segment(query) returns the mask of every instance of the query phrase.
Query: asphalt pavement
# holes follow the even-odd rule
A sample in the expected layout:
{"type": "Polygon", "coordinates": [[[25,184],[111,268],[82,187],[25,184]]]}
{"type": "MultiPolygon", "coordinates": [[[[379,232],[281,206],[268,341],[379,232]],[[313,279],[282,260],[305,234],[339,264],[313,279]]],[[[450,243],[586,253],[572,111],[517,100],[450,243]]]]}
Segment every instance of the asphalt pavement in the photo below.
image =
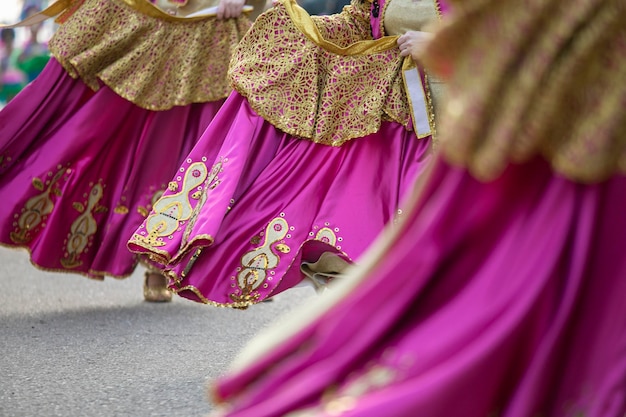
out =
{"type": "Polygon", "coordinates": [[[124,280],[108,278],[101,282],[70,274],[42,272],[31,265],[26,252],[0,248],[0,417],[60,416],[67,417],[151,417],[206,416],[213,408],[207,398],[207,384],[223,373],[242,347],[263,328],[278,321],[299,305],[316,296],[311,288],[297,288],[276,296],[274,302],[261,304],[244,311],[201,305],[175,296],[173,303],[161,304],[143,302],[142,292],[142,271],[139,267],[134,275],[124,280]]]}

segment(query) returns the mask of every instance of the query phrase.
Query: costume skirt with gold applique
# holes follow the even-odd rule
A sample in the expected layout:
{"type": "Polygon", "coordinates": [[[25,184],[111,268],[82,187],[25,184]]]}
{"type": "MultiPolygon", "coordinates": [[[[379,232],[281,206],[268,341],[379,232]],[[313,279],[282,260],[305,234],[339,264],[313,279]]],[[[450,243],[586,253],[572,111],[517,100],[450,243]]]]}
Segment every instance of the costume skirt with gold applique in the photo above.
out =
{"type": "Polygon", "coordinates": [[[399,123],[384,122],[378,132],[334,147],[296,138],[279,130],[254,112],[244,97],[234,91],[187,158],[161,199],[155,204],[152,212],[130,241],[131,250],[148,255],[166,268],[171,278],[171,288],[183,296],[197,301],[221,306],[244,307],[256,303],[298,284],[303,278],[300,268],[304,262],[317,262],[326,251],[348,263],[360,256],[387,224],[396,218],[404,195],[427,164],[431,148],[429,138],[419,140],[399,123]]]}
{"type": "Polygon", "coordinates": [[[97,279],[106,275],[121,277],[132,274],[138,258],[127,250],[125,243],[145,217],[173,174],[218,110],[223,100],[174,107],[160,112],[146,110],[124,99],[104,85],[95,93],[80,80],[71,78],[56,60],[52,59],[41,75],[28,86],[0,112],[0,200],[4,202],[0,209],[0,242],[5,245],[28,248],[34,265],[47,270],[80,273],[97,279]]]}
{"type": "Polygon", "coordinates": [[[79,273],[98,279],[106,275],[121,277],[131,274],[139,259],[126,248],[126,242],[147,215],[186,156],[223,103],[230,90],[226,76],[231,51],[251,24],[248,18],[218,20],[213,16],[178,18],[167,15],[146,2],[119,0],[82,0],[71,4],[59,19],[61,25],[49,43],[53,58],[40,76],[0,112],[0,199],[6,203],[0,208],[0,244],[29,249],[32,262],[43,269],[79,273]]]}
{"type": "Polygon", "coordinates": [[[626,262],[622,255],[626,239],[626,177],[618,174],[604,182],[588,185],[575,183],[552,171],[547,161],[537,157],[523,165],[510,165],[498,179],[488,183],[477,181],[466,170],[438,160],[417,206],[406,210],[404,221],[374,256],[366,261],[362,273],[341,283],[313,308],[306,309],[252,342],[229,375],[217,382],[212,396],[224,403],[223,417],[319,417],[336,415],[366,417],[462,416],[545,417],[622,417],[626,411],[625,389],[626,377],[626,262]]]}

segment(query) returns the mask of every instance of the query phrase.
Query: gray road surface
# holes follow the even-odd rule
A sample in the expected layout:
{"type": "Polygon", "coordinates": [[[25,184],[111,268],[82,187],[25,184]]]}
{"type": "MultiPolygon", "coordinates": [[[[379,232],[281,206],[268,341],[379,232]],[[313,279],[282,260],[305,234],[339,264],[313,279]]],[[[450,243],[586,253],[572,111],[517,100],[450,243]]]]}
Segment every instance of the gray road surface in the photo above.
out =
{"type": "Polygon", "coordinates": [[[42,272],[32,267],[25,252],[0,247],[0,417],[60,416],[67,417],[115,416],[146,417],[158,416],[179,417],[204,416],[212,410],[206,396],[206,384],[224,372],[233,358],[252,336],[314,295],[311,289],[295,289],[276,297],[276,301],[242,311],[203,306],[177,297],[169,304],[144,303],[142,295],[142,272],[139,268],[133,276],[125,280],[106,279],[103,283],[74,275],[42,272]]]}

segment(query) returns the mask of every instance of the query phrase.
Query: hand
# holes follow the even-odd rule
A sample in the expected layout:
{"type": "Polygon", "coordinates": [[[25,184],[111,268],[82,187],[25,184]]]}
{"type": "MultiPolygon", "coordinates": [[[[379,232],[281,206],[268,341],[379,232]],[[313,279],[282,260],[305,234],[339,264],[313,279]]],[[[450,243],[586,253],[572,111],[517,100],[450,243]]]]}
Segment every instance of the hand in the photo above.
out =
{"type": "Polygon", "coordinates": [[[218,19],[222,19],[235,18],[240,16],[242,12],[243,8],[245,4],[245,0],[221,0],[218,7],[217,16],[218,19]]]}
{"type": "Polygon", "coordinates": [[[428,32],[414,31],[409,31],[404,34],[398,38],[397,42],[401,52],[401,56],[411,56],[416,62],[428,41],[432,38],[433,34],[428,32]]]}
{"type": "Polygon", "coordinates": [[[177,13],[177,7],[167,0],[151,0],[150,2],[166,13],[170,15],[175,16],[177,13]]]}

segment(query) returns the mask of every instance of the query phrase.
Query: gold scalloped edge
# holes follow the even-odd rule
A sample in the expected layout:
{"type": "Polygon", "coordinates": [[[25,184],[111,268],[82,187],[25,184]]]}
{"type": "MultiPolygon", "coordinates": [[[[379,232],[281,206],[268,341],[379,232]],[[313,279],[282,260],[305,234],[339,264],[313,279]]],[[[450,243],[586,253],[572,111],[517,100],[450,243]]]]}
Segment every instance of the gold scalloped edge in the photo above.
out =
{"type": "MultiPolygon", "coordinates": [[[[339,139],[330,140],[326,138],[310,137],[310,132],[294,127],[292,128],[285,126],[279,117],[275,117],[264,110],[261,105],[250,99],[249,95],[238,86],[234,86],[234,89],[246,99],[249,105],[258,115],[277,129],[290,135],[297,139],[303,139],[318,144],[335,147],[339,147],[351,140],[360,138],[376,133],[381,127],[382,117],[376,127],[370,128],[364,128],[354,135],[347,135],[343,136],[339,139]]],[[[389,116],[392,121],[400,123],[407,128],[406,124],[398,121],[389,116]]]]}

